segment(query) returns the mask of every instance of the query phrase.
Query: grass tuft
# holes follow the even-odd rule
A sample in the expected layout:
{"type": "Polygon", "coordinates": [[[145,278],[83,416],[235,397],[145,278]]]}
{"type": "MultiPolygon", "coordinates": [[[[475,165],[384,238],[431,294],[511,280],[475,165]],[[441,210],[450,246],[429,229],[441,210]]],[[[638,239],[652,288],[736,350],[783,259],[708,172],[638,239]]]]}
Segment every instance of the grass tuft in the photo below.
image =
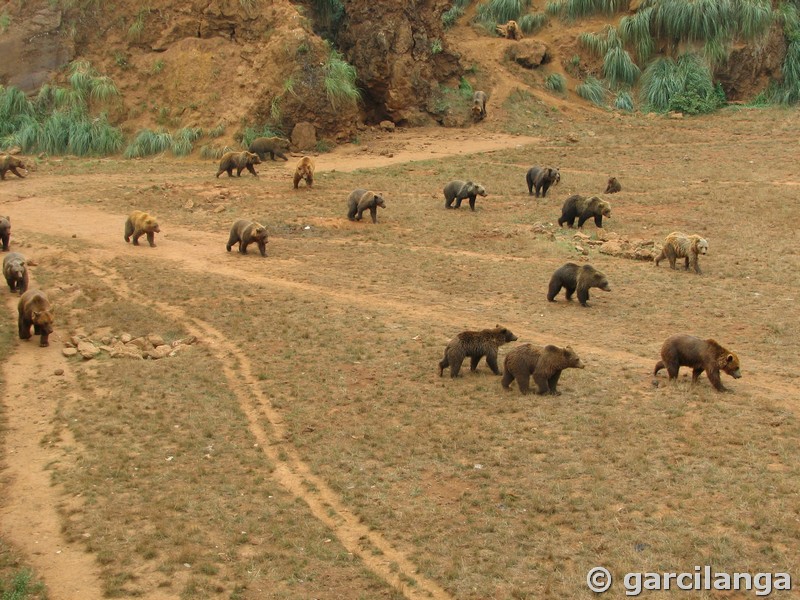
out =
{"type": "Polygon", "coordinates": [[[337,50],[331,49],[329,57],[324,69],[324,83],[327,97],[334,111],[343,105],[353,105],[360,100],[361,94],[356,84],[357,73],[355,67],[349,64],[337,50]]]}
{"type": "Polygon", "coordinates": [[[633,48],[639,62],[643,63],[649,59],[655,48],[655,41],[651,33],[651,20],[653,12],[653,6],[639,9],[635,14],[623,17],[619,23],[619,30],[622,41],[633,48]]]}
{"type": "Polygon", "coordinates": [[[632,85],[639,77],[641,73],[639,68],[633,60],[628,52],[618,45],[609,48],[605,55],[603,65],[603,73],[605,78],[613,85],[625,84],[632,85]]]}
{"type": "Polygon", "coordinates": [[[518,23],[521,30],[526,34],[534,33],[542,28],[546,25],[548,17],[545,13],[531,13],[524,15],[520,18],[518,23]]]}
{"type": "Polygon", "coordinates": [[[557,73],[552,73],[546,77],[544,82],[545,88],[555,92],[562,93],[566,92],[566,80],[561,74],[557,73]]]}
{"type": "Polygon", "coordinates": [[[622,90],[618,93],[615,99],[614,103],[614,107],[619,110],[622,110],[628,112],[632,112],[634,109],[633,100],[631,94],[627,91],[622,90]]]}
{"type": "Polygon", "coordinates": [[[589,101],[598,106],[605,106],[606,102],[606,90],[601,81],[592,76],[585,78],[584,82],[576,87],[576,91],[579,96],[589,101]]]}
{"type": "Polygon", "coordinates": [[[172,147],[173,139],[171,134],[166,129],[161,129],[157,131],[153,131],[149,129],[142,129],[137,134],[133,141],[128,145],[123,154],[124,158],[137,158],[149,156],[165,152],[172,147]]]}

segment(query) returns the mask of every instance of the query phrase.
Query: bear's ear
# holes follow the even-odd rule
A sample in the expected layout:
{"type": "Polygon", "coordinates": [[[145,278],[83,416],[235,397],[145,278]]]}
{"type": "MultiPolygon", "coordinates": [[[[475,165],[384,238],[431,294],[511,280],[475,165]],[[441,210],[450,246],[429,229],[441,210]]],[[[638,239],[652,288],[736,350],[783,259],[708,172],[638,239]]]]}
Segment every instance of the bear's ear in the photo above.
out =
{"type": "Polygon", "coordinates": [[[38,318],[40,311],[32,311],[31,316],[32,314],[32,318],[38,318]]]}
{"type": "Polygon", "coordinates": [[[731,363],[734,359],[733,355],[732,354],[728,354],[726,358],[726,362],[729,363],[731,363]]]}

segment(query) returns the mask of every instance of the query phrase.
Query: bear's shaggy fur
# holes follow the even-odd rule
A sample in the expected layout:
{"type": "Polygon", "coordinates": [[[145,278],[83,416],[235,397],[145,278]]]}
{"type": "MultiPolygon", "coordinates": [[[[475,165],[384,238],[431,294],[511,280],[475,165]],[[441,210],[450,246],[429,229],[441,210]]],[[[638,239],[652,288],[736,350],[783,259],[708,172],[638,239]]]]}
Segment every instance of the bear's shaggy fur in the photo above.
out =
{"type": "Polygon", "coordinates": [[[453,208],[460,208],[462,200],[469,198],[470,210],[475,210],[475,200],[478,195],[485,197],[487,194],[483,186],[469,181],[454,180],[448,183],[443,190],[446,201],[445,207],[448,209],[453,208]],[[451,206],[455,200],[455,207],[451,206]]]}
{"type": "Polygon", "coordinates": [[[720,370],[737,379],[741,377],[740,364],[736,354],[727,350],[713,339],[704,340],[695,336],[678,334],[670,337],[663,344],[661,350],[661,360],[656,363],[654,371],[654,377],[661,369],[666,368],[668,372],[669,380],[677,379],[680,366],[687,366],[692,368],[692,384],[696,383],[698,378],[702,372],[706,371],[708,378],[717,391],[727,391],[720,381],[720,370]]]}
{"type": "Polygon", "coordinates": [[[602,220],[604,216],[610,219],[611,215],[611,206],[609,202],[602,200],[598,197],[594,196],[588,199],[576,194],[567,198],[562,208],[562,216],[557,220],[560,227],[566,222],[571,229],[573,227],[575,219],[578,218],[578,227],[582,228],[585,221],[593,217],[597,228],[602,228],[602,220]]]}
{"type": "Polygon", "coordinates": [[[295,189],[297,189],[301,180],[305,179],[308,187],[313,186],[313,181],[315,166],[314,160],[311,157],[305,156],[298,161],[294,175],[293,183],[295,189]]]}
{"type": "Polygon", "coordinates": [[[40,346],[45,347],[49,345],[48,337],[53,330],[54,317],[52,308],[44,292],[37,289],[27,291],[21,296],[18,306],[19,317],[18,322],[20,339],[26,340],[31,338],[31,325],[34,329],[34,334],[40,335],[40,346]]]}
{"type": "Polygon", "coordinates": [[[21,295],[28,290],[29,279],[26,261],[22,254],[15,252],[11,252],[3,259],[3,273],[11,292],[17,291],[21,295]]]}
{"type": "Polygon", "coordinates": [[[473,118],[477,121],[484,119],[487,115],[486,110],[486,104],[488,97],[486,93],[482,91],[476,91],[473,96],[473,103],[472,110],[473,118]]]}
{"type": "Polygon", "coordinates": [[[523,34],[517,22],[513,20],[509,20],[505,25],[497,25],[496,28],[497,33],[502,37],[514,40],[519,40],[523,38],[523,34]]]}
{"type": "Polygon", "coordinates": [[[139,210],[131,212],[126,222],[124,238],[126,242],[130,241],[131,235],[133,245],[139,245],[138,238],[142,235],[146,235],[148,242],[151,247],[155,247],[154,236],[155,233],[160,233],[160,229],[156,219],[152,216],[145,212],[139,210]]]}
{"type": "Polygon", "coordinates": [[[699,265],[698,258],[700,254],[705,255],[708,251],[708,242],[703,238],[698,235],[687,235],[680,232],[674,232],[666,236],[661,252],[655,259],[655,264],[657,267],[662,259],[667,258],[672,269],[676,269],[676,259],[681,258],[685,258],[685,269],[689,270],[691,264],[691,266],[697,274],[702,274],[699,265]]]}
{"type": "Polygon", "coordinates": [[[226,246],[227,251],[230,252],[233,245],[239,243],[239,253],[243,254],[247,254],[247,246],[251,243],[256,243],[258,247],[262,257],[266,257],[266,245],[268,242],[268,234],[266,228],[259,223],[247,220],[237,220],[233,225],[230,231],[229,241],[226,246]]]}
{"type": "Polygon", "coordinates": [[[19,178],[25,178],[17,169],[21,168],[27,170],[27,168],[22,160],[12,155],[2,155],[0,158],[0,179],[5,180],[6,171],[10,171],[19,178]]]}
{"type": "Polygon", "coordinates": [[[279,137],[260,137],[254,139],[248,148],[249,152],[257,154],[261,160],[266,160],[266,154],[269,153],[272,160],[274,161],[276,155],[285,161],[289,161],[285,154],[289,152],[289,141],[279,137]]]}
{"type": "Polygon", "coordinates": [[[11,228],[10,221],[10,215],[5,217],[0,217],[0,242],[2,242],[2,249],[4,252],[9,250],[10,232],[11,228]]]}
{"type": "Polygon", "coordinates": [[[504,389],[509,389],[510,384],[516,379],[520,391],[523,395],[529,393],[530,378],[532,374],[537,387],[537,394],[544,394],[561,395],[557,390],[557,386],[562,370],[569,368],[585,368],[584,364],[570,346],[562,347],[551,345],[540,347],[529,344],[523,344],[510,351],[506,356],[504,362],[504,372],[501,384],[504,389]]]}
{"type": "Polygon", "coordinates": [[[541,190],[541,196],[545,197],[548,190],[551,186],[559,183],[561,178],[559,168],[533,166],[526,174],[526,180],[529,191],[529,195],[533,195],[535,190],[535,196],[539,198],[541,190]]]}
{"type": "Polygon", "coordinates": [[[371,191],[363,189],[356,189],[348,196],[348,211],[347,216],[350,221],[361,221],[364,210],[369,210],[373,224],[377,224],[377,207],[386,208],[383,197],[371,191]]]}
{"type": "Polygon", "coordinates": [[[475,371],[481,358],[486,355],[486,363],[495,375],[500,375],[497,360],[499,346],[518,339],[509,329],[496,324],[495,329],[487,329],[479,331],[464,331],[448,342],[444,353],[444,357],[439,363],[439,376],[442,376],[444,368],[450,367],[450,374],[453,379],[458,376],[464,357],[471,357],[470,370],[475,371]]]}
{"type": "Polygon", "coordinates": [[[595,287],[607,292],[612,290],[604,274],[587,264],[580,266],[571,262],[563,265],[554,272],[551,278],[547,295],[548,301],[553,302],[563,286],[566,290],[566,299],[570,301],[574,292],[577,290],[578,299],[581,305],[586,307],[589,299],[589,289],[595,287]]]}
{"type": "Polygon", "coordinates": [[[622,189],[621,185],[615,177],[610,177],[608,180],[606,189],[604,193],[608,194],[619,193],[622,189]]]}
{"type": "Polygon", "coordinates": [[[253,165],[261,163],[261,159],[257,154],[246,151],[240,152],[229,152],[223,155],[220,162],[218,171],[215,176],[217,179],[222,172],[227,172],[228,176],[233,177],[232,172],[234,168],[237,170],[237,177],[241,177],[241,173],[245,168],[254,176],[258,176],[253,165]]]}

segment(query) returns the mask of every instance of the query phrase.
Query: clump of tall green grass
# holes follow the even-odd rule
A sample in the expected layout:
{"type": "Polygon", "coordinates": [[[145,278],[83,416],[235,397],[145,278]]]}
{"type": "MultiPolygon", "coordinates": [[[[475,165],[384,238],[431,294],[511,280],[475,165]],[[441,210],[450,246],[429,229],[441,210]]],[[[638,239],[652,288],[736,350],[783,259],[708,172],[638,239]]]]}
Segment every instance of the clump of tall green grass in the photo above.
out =
{"type": "Polygon", "coordinates": [[[558,16],[567,21],[574,21],[595,14],[602,14],[610,16],[624,9],[628,9],[628,0],[549,0],[544,11],[551,16],[558,16]]]}
{"type": "Polygon", "coordinates": [[[632,112],[634,108],[633,99],[631,95],[628,91],[623,90],[618,93],[614,101],[614,107],[619,110],[622,110],[628,112],[632,112]]]}
{"type": "Polygon", "coordinates": [[[174,155],[179,156],[185,156],[191,153],[193,149],[193,143],[203,135],[203,130],[199,128],[188,127],[177,130],[173,135],[171,150],[174,155]]]}
{"type": "Polygon", "coordinates": [[[659,112],[670,110],[694,114],[711,112],[724,103],[724,95],[719,87],[714,86],[711,73],[706,63],[695,54],[687,53],[680,56],[677,61],[667,58],[661,58],[654,61],[645,69],[641,79],[640,94],[642,103],[650,109],[659,112]]]}
{"type": "Polygon", "coordinates": [[[603,68],[603,76],[613,85],[624,84],[631,85],[636,81],[641,73],[640,69],[633,60],[628,52],[620,45],[609,48],[604,57],[603,68]]]}
{"type": "Polygon", "coordinates": [[[466,8],[469,4],[470,0],[455,0],[452,6],[441,15],[442,23],[444,28],[448,29],[453,26],[456,22],[464,13],[466,8]]]}
{"type": "Polygon", "coordinates": [[[504,24],[511,20],[519,20],[524,11],[530,6],[532,0],[489,0],[478,6],[477,13],[477,17],[479,21],[485,24],[488,28],[492,28],[497,23],[504,24]]]}
{"type": "Polygon", "coordinates": [[[557,73],[552,73],[546,77],[544,82],[545,88],[555,92],[562,93],[566,91],[566,80],[561,74],[557,73]]]}
{"type": "Polygon", "coordinates": [[[171,148],[173,143],[173,137],[167,130],[162,128],[157,131],[147,129],[143,129],[138,132],[132,142],[128,145],[123,154],[124,158],[137,158],[149,156],[165,152],[171,148]]]}
{"type": "Polygon", "coordinates": [[[584,82],[576,87],[576,91],[579,96],[589,101],[598,106],[605,106],[606,102],[606,89],[600,81],[594,77],[589,76],[584,81],[584,82]]]}
{"type": "Polygon", "coordinates": [[[355,67],[349,64],[337,50],[331,49],[327,62],[324,67],[324,83],[326,94],[331,106],[335,110],[344,105],[352,105],[358,102],[362,95],[356,83],[357,75],[355,67]]]}
{"type": "Polygon", "coordinates": [[[655,48],[655,41],[651,33],[651,19],[654,8],[652,7],[640,8],[635,14],[623,17],[619,23],[619,30],[620,36],[623,42],[633,48],[638,60],[643,63],[650,57],[655,48]]]}
{"type": "Polygon", "coordinates": [[[546,25],[548,16],[544,13],[528,13],[519,18],[518,24],[521,30],[526,34],[534,33],[546,25]]]}

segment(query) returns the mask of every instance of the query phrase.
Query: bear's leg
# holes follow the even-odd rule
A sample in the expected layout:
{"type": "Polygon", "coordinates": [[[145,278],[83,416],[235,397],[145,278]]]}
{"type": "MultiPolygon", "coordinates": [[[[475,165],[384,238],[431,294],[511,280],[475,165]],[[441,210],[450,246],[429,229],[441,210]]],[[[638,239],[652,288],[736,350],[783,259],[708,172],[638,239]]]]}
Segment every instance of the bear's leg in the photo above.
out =
{"type": "Polygon", "coordinates": [[[40,339],[40,347],[45,347],[49,346],[49,333],[45,331],[44,330],[41,334],[40,339]]]}
{"type": "Polygon", "coordinates": [[[446,198],[445,208],[448,209],[453,209],[452,204],[455,198],[448,198],[446,195],[445,199],[446,198]]]}
{"type": "Polygon", "coordinates": [[[357,211],[356,218],[355,216],[356,221],[361,221],[363,216],[363,212],[365,209],[359,207],[357,211]]]}
{"type": "Polygon", "coordinates": [[[662,260],[667,257],[666,256],[664,250],[662,249],[661,253],[654,259],[655,265],[656,266],[658,266],[661,260],[662,260]]]}
{"type": "Polygon", "coordinates": [[[27,321],[21,314],[18,320],[19,338],[25,340],[29,339],[31,336],[30,329],[33,322],[27,321]]]}
{"type": "Polygon", "coordinates": [[[483,356],[482,354],[472,354],[474,355],[470,355],[470,370],[474,372],[474,370],[475,372],[480,361],[483,356]]]}
{"type": "Polygon", "coordinates": [[[589,288],[584,288],[586,289],[580,288],[582,289],[578,289],[578,294],[577,292],[578,299],[581,305],[585,307],[588,307],[587,303],[589,299],[589,288]]]}
{"type": "Polygon", "coordinates": [[[677,379],[680,365],[677,359],[671,358],[666,362],[666,366],[668,374],[670,380],[677,379]]]}
{"type": "Polygon", "coordinates": [[[132,223],[130,219],[128,219],[125,224],[125,229],[124,238],[126,242],[130,242],[130,237],[133,233],[134,232],[134,228],[132,223]]]}
{"type": "Polygon", "coordinates": [[[499,369],[497,360],[498,352],[496,348],[491,348],[486,356],[486,362],[487,364],[495,375],[499,375],[501,374],[499,369]]]}
{"type": "Polygon", "coordinates": [[[250,243],[243,240],[241,240],[239,246],[239,252],[242,254],[246,255],[247,253],[247,247],[250,243]]]}
{"type": "Polygon", "coordinates": [[[237,174],[236,172],[237,177],[241,177],[241,173],[244,168],[244,167],[237,166],[237,174]]]}
{"type": "Polygon", "coordinates": [[[664,361],[659,360],[656,364],[654,370],[653,375],[656,376],[660,370],[665,368],[666,366],[664,362],[664,361]]]}
{"type": "Polygon", "coordinates": [[[707,370],[707,374],[708,378],[714,387],[718,391],[727,391],[727,388],[724,387],[721,381],[719,370],[715,368],[707,370]]]}
{"type": "Polygon", "coordinates": [[[233,175],[233,166],[229,166],[226,170],[227,173],[229,177],[232,177],[233,175]]]}
{"type": "Polygon", "coordinates": [[[6,233],[1,236],[2,242],[2,247],[3,251],[8,251],[9,249],[9,234],[6,233]]]}
{"type": "Polygon", "coordinates": [[[526,368],[525,372],[519,373],[515,376],[517,381],[519,390],[521,394],[525,395],[529,394],[530,390],[530,373],[526,368]]]}
{"type": "Polygon", "coordinates": [[[371,206],[369,210],[370,210],[370,213],[373,224],[377,224],[377,207],[375,206],[371,206]]]}
{"type": "Polygon", "coordinates": [[[449,363],[447,350],[445,350],[444,358],[439,362],[439,376],[441,377],[443,374],[443,370],[448,367],[450,363],[449,363]]]}
{"type": "Polygon", "coordinates": [[[697,367],[699,368],[694,368],[692,372],[692,382],[694,385],[697,381],[699,377],[705,369],[702,367],[697,367]]]}
{"type": "Polygon", "coordinates": [[[566,292],[566,299],[567,301],[571,301],[574,293],[576,289],[576,285],[568,283],[564,285],[566,292]]]}
{"type": "Polygon", "coordinates": [[[529,179],[526,178],[526,182],[528,186],[529,191],[529,195],[533,195],[533,182],[529,179]]]}
{"type": "Polygon", "coordinates": [[[476,196],[472,195],[470,196],[469,197],[469,203],[471,211],[475,211],[475,206],[476,196]]]}
{"type": "Polygon", "coordinates": [[[549,387],[548,378],[542,373],[538,372],[534,372],[533,376],[535,384],[537,385],[537,394],[543,395],[549,393],[549,387]]]}
{"type": "Polygon", "coordinates": [[[233,245],[234,244],[240,241],[238,235],[234,232],[232,232],[226,245],[226,249],[229,253],[230,252],[233,245]]]}
{"type": "Polygon", "coordinates": [[[602,228],[602,219],[603,215],[601,214],[597,214],[599,215],[595,215],[594,219],[595,223],[598,228],[602,228]]]}
{"type": "Polygon", "coordinates": [[[555,373],[549,378],[548,383],[550,390],[550,394],[555,395],[561,395],[561,392],[557,391],[557,385],[561,374],[560,370],[555,373]]]}
{"type": "Polygon", "coordinates": [[[11,167],[11,172],[12,170],[13,174],[17,176],[17,177],[24,178],[24,176],[17,171],[16,167],[11,167]]]}
{"type": "Polygon", "coordinates": [[[551,302],[555,302],[555,298],[562,288],[562,285],[558,278],[552,278],[550,282],[548,291],[547,296],[547,300],[551,302]]]}
{"type": "Polygon", "coordinates": [[[5,176],[6,170],[0,170],[0,180],[5,180],[5,176]]]}
{"type": "Polygon", "coordinates": [[[692,258],[691,263],[694,270],[697,274],[702,274],[701,270],[699,266],[699,256],[693,254],[692,258]]]}
{"type": "Polygon", "coordinates": [[[453,207],[457,209],[460,208],[463,198],[457,196],[455,200],[455,207],[453,207]]]}
{"type": "Polygon", "coordinates": [[[676,263],[677,255],[674,249],[671,245],[667,245],[664,250],[664,251],[672,269],[676,269],[676,263]]]}
{"type": "Polygon", "coordinates": [[[262,241],[258,241],[257,243],[261,256],[264,257],[266,256],[266,243],[262,241]]]}
{"type": "Polygon", "coordinates": [[[42,332],[42,330],[39,324],[34,323],[33,326],[34,335],[40,335],[42,332]]]}
{"type": "Polygon", "coordinates": [[[501,385],[504,389],[508,390],[511,383],[514,381],[515,377],[513,373],[512,373],[510,369],[506,368],[501,381],[501,385]]]}
{"type": "Polygon", "coordinates": [[[687,272],[690,268],[690,260],[689,256],[686,256],[685,259],[685,263],[684,267],[687,272]]]}
{"type": "Polygon", "coordinates": [[[154,241],[154,232],[147,232],[146,235],[150,247],[155,247],[156,245],[154,241]]]}
{"type": "Polygon", "coordinates": [[[451,378],[454,378],[458,377],[462,363],[465,357],[465,355],[460,351],[456,352],[452,352],[450,356],[447,357],[450,364],[450,368],[451,378]]]}
{"type": "Polygon", "coordinates": [[[247,169],[253,176],[258,177],[258,175],[253,165],[248,163],[246,166],[247,169]]]}
{"type": "Polygon", "coordinates": [[[133,233],[132,240],[132,244],[136,246],[140,245],[139,244],[138,240],[140,236],[145,232],[142,231],[136,231],[133,233]]]}
{"type": "Polygon", "coordinates": [[[542,186],[542,192],[541,196],[544,198],[545,197],[550,185],[548,182],[544,182],[542,186]]]}

